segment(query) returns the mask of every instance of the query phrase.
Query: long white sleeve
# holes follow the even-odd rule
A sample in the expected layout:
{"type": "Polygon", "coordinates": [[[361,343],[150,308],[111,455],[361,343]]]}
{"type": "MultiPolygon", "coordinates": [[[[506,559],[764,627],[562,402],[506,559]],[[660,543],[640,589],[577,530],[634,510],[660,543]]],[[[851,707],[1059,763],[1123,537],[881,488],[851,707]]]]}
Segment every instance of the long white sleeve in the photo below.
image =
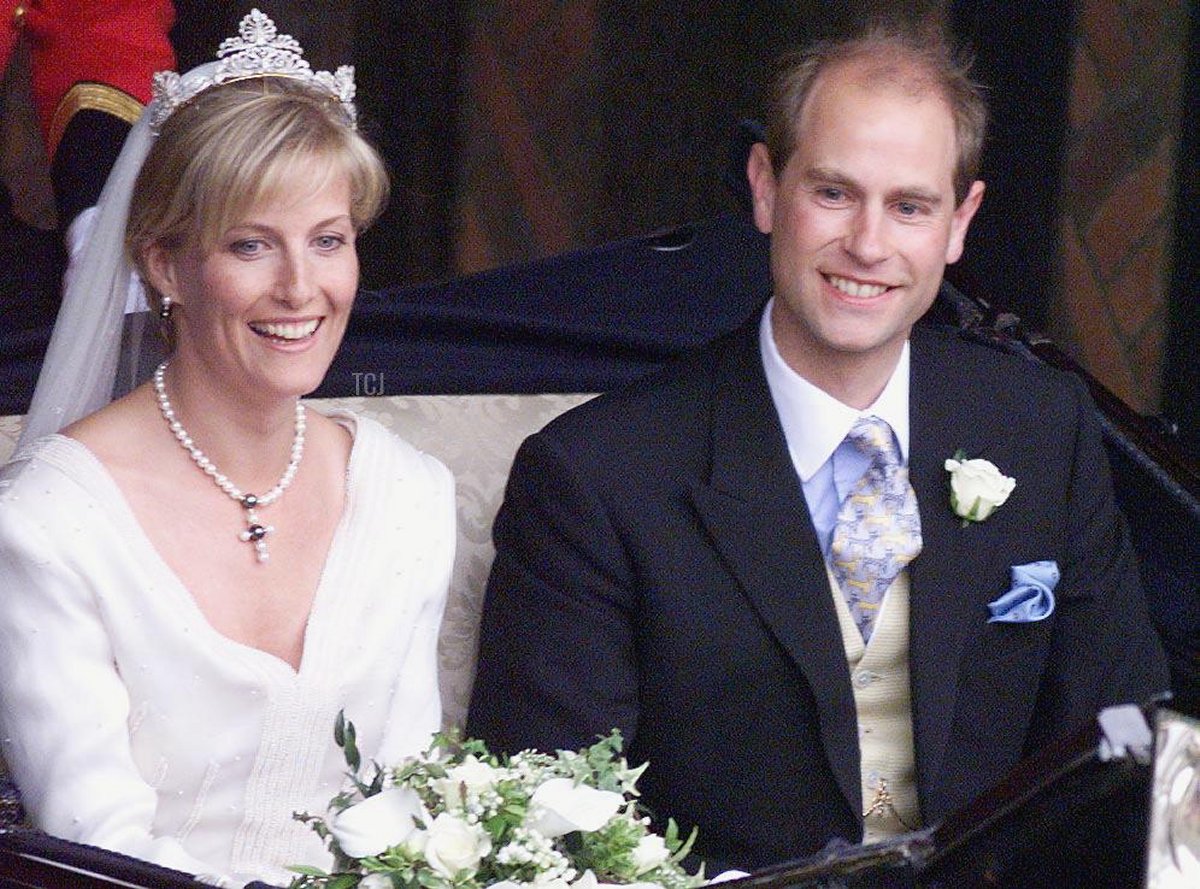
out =
{"type": "Polygon", "coordinates": [[[129,854],[182,870],[287,882],[287,865],[330,863],[319,837],[292,817],[297,810],[319,813],[344,784],[344,762],[331,737],[339,709],[355,722],[364,756],[390,759],[425,748],[440,722],[435,647],[454,554],[454,482],[442,464],[398,440],[372,420],[346,421],[357,430],[348,473],[346,510],[334,536],[310,614],[300,669],[218,634],[151,545],[112,479],[86,447],[61,435],[42,439],[29,456],[0,470],[0,719],[2,751],[34,822],[49,833],[129,854]]]}
{"type": "Polygon", "coordinates": [[[92,550],[108,541],[91,539],[77,516],[102,507],[83,492],[67,485],[52,467],[33,462],[15,485],[7,478],[0,482],[0,677],[0,737],[4,738],[3,753],[33,822],[55,836],[112,849],[194,874],[207,868],[170,837],[156,837],[150,832],[157,801],[155,792],[140,775],[130,755],[130,698],[118,670],[97,603],[95,578],[80,571],[80,564],[103,563],[92,550]],[[63,552],[75,552],[79,561],[63,559],[63,552]],[[54,515],[42,507],[57,504],[54,515]]]}

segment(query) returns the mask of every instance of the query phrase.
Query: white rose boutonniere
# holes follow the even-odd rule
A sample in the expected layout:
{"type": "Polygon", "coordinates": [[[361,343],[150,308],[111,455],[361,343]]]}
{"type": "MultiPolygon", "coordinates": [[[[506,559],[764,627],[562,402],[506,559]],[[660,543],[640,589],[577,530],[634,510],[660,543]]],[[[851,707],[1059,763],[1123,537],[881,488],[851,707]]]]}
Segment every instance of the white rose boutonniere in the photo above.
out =
{"type": "Polygon", "coordinates": [[[963,519],[964,527],[971,522],[981,522],[990,516],[995,509],[1004,504],[1016,485],[1016,480],[1003,474],[993,463],[984,459],[967,459],[961,450],[952,458],[945,461],[945,469],[950,472],[950,501],[954,512],[963,519]]]}

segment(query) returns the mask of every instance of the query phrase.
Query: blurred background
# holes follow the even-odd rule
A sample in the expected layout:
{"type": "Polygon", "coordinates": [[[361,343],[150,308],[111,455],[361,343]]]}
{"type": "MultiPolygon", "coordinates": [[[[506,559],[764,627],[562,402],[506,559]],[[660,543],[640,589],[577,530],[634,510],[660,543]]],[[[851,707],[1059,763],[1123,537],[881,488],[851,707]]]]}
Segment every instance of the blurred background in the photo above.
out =
{"type": "MultiPolygon", "coordinates": [[[[182,69],[208,59],[251,6],[259,7],[302,43],[315,68],[351,61],[357,66],[362,128],[386,155],[396,189],[387,213],[361,243],[365,287],[373,289],[438,280],[699,221],[738,206],[743,151],[738,122],[760,117],[764,89],[777,55],[816,36],[836,36],[870,13],[937,17],[975,52],[975,75],[988,88],[992,122],[985,158],[986,199],[952,279],[963,289],[1019,316],[1027,328],[1043,332],[1134,409],[1179,427],[1182,441],[1200,454],[1200,265],[1198,261],[1197,4],[1184,0],[928,0],[924,2],[736,0],[609,2],[602,0],[351,0],[298,3],[177,0],[170,39],[182,69]]],[[[18,51],[6,77],[3,218],[10,248],[0,259],[0,330],[43,329],[57,299],[58,225],[36,140],[11,135],[12,124],[30,112],[21,88],[18,51]]],[[[8,357],[32,360],[39,336],[31,332],[8,357]]]]}

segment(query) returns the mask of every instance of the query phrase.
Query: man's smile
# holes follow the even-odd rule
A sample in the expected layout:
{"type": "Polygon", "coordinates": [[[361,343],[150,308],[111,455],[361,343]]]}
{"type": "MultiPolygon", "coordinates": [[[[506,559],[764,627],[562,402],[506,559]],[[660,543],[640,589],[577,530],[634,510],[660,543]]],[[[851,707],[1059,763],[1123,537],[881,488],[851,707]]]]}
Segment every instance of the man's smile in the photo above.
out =
{"type": "Polygon", "coordinates": [[[830,285],[842,293],[855,298],[871,298],[876,297],[891,289],[888,285],[855,281],[856,280],[825,273],[824,278],[830,285]]]}

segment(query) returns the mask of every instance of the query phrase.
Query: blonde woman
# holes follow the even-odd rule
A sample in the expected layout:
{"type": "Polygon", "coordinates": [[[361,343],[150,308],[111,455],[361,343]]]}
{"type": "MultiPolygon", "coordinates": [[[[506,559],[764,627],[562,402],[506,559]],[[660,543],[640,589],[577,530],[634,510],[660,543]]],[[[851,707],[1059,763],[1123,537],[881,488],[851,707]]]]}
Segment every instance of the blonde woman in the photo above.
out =
{"type": "MultiPolygon", "coordinates": [[[[320,810],[343,781],[341,753],[330,741],[335,715],[343,708],[355,721],[364,755],[389,758],[422,748],[439,723],[435,643],[454,556],[453,482],[445,467],[365,418],[320,415],[299,402],[321,382],[340,343],[358,284],[355,238],[377,215],[389,190],[380,159],[354,128],[352,71],[311,73],[293,41],[255,10],[213,62],[182,77],[162,75],[104,195],[91,248],[123,230],[126,252],[84,258],[75,280],[96,301],[123,302],[131,261],[169,335],[171,354],[149,381],[112,403],[24,446],[0,478],[0,702],[2,750],[34,822],[48,832],[234,883],[256,878],[286,882],[286,865],[325,860],[319,838],[290,817],[295,810],[320,810]]],[[[71,420],[70,398],[90,381],[87,365],[63,376],[52,346],[39,416],[71,420]]],[[[111,385],[111,341],[87,361],[111,385]]],[[[72,359],[89,347],[63,348],[72,359]]]]}

